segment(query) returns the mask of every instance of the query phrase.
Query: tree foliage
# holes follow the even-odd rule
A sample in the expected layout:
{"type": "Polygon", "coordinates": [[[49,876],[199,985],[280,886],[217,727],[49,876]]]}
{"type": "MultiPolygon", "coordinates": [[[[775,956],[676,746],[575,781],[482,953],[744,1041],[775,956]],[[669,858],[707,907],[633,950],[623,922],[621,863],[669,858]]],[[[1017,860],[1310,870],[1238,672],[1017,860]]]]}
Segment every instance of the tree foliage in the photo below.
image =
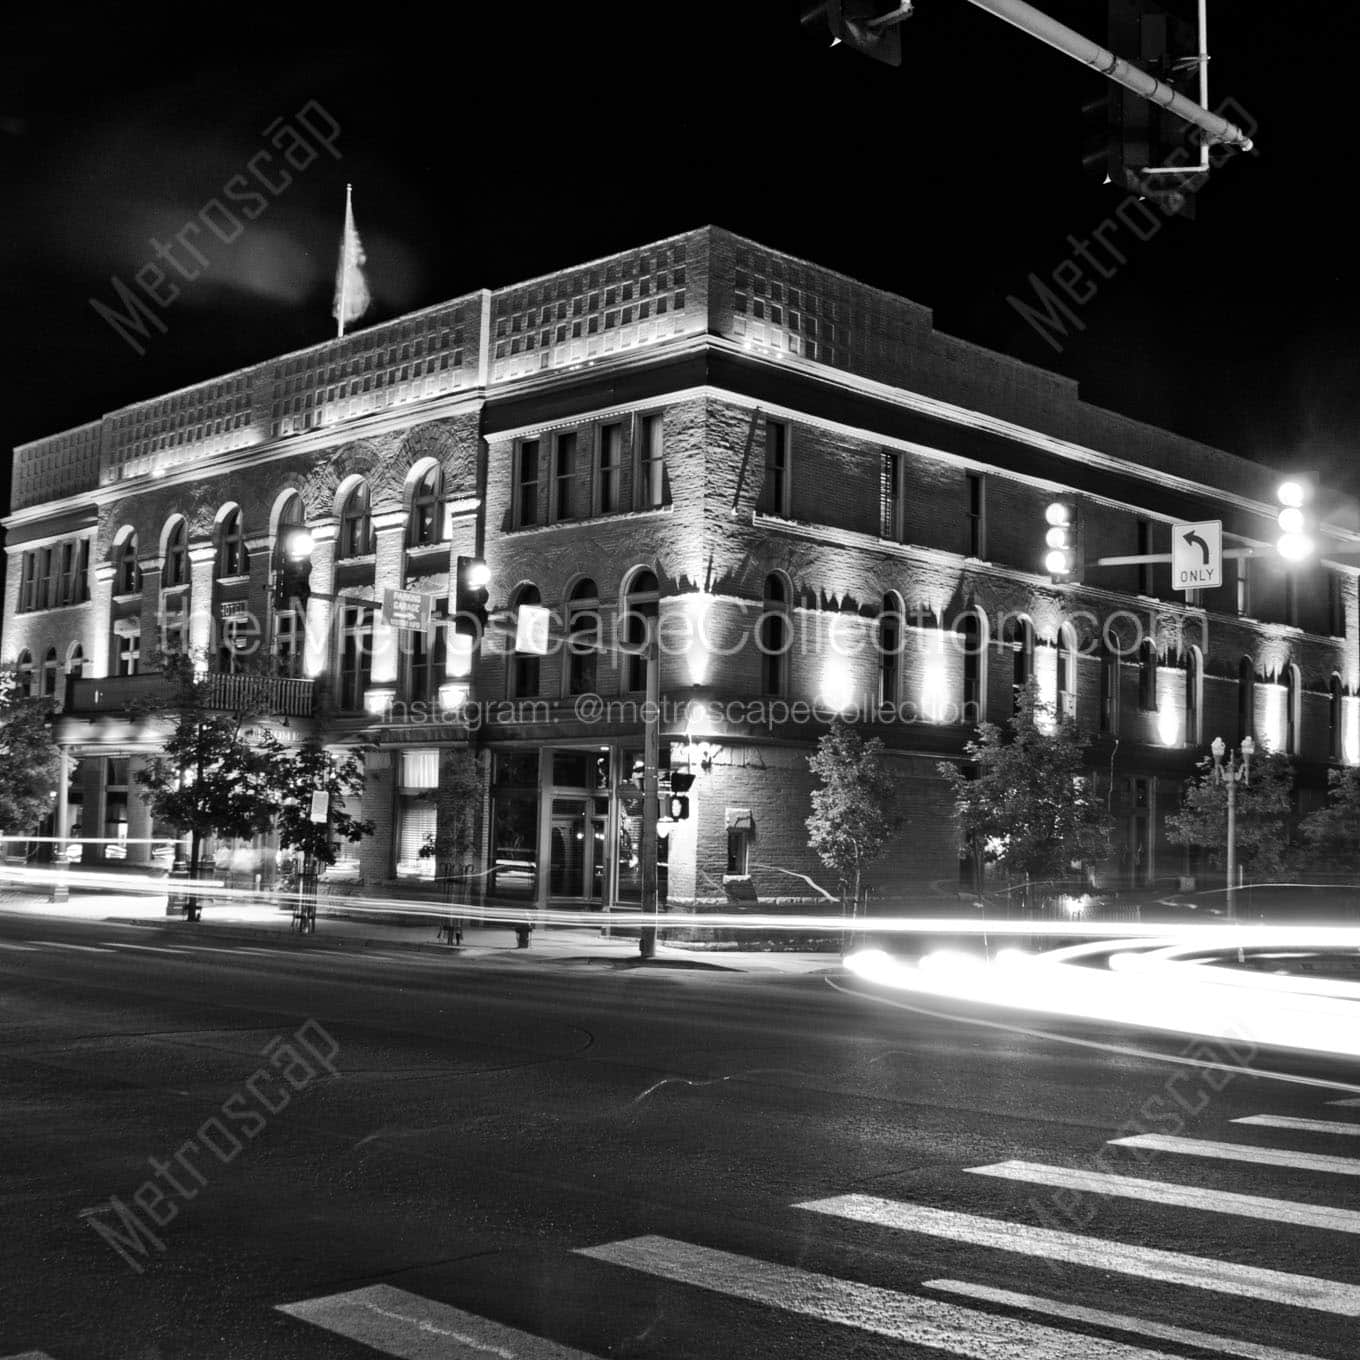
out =
{"type": "Polygon", "coordinates": [[[338,839],[356,842],[375,831],[375,823],[354,816],[346,807],[347,798],[361,799],[364,786],[364,769],[360,758],[352,752],[330,752],[318,742],[310,742],[294,749],[282,748],[271,735],[262,745],[267,761],[267,778],[275,799],[276,822],[280,847],[297,849],[320,865],[334,865],[338,839]],[[328,821],[311,821],[311,795],[319,790],[328,794],[328,821]]]}
{"type": "Polygon", "coordinates": [[[1328,804],[1305,817],[1298,827],[1302,837],[1314,854],[1325,861],[1328,868],[1350,872],[1360,871],[1360,767],[1346,767],[1329,770],[1328,804]]]}
{"type": "Polygon", "coordinates": [[[837,717],[819,741],[817,752],[808,758],[810,768],[821,784],[811,795],[812,814],[806,820],[812,850],[837,874],[842,892],[858,906],[864,898],[863,872],[878,858],[903,819],[895,813],[896,784],[885,766],[883,742],[876,737],[866,742],[851,724],[837,717]]]}
{"type": "Polygon", "coordinates": [[[1071,719],[1056,716],[1052,707],[1040,701],[1036,682],[1032,680],[1020,694],[1017,710],[1004,728],[994,723],[981,723],[978,738],[965,745],[968,767],[962,769],[950,761],[936,766],[952,788],[955,821],[963,842],[982,857],[995,861],[1010,878],[1029,882],[1067,876],[1073,864],[1096,862],[1109,856],[1112,819],[1105,805],[1095,793],[1086,755],[1091,738],[1071,719]]]}
{"type": "Polygon", "coordinates": [[[250,710],[225,711],[214,705],[215,693],[209,680],[196,675],[188,663],[166,667],[173,697],[162,713],[172,725],[159,754],[149,759],[135,777],[146,791],[141,795],[155,819],[190,834],[190,873],[197,873],[203,839],[212,836],[231,839],[251,837],[269,828],[278,805],[271,779],[272,759],[268,750],[245,736],[244,727],[255,715],[250,710]]]}
{"type": "Polygon", "coordinates": [[[59,753],[52,738],[50,722],[51,704],[47,699],[23,697],[19,692],[17,677],[12,672],[0,675],[0,832],[21,835],[33,832],[52,808],[52,793],[59,775],[59,753]]]}
{"type": "Polygon", "coordinates": [[[477,811],[480,804],[482,788],[481,774],[475,757],[467,749],[453,749],[443,752],[438,790],[429,795],[436,804],[436,830],[428,836],[418,852],[421,857],[435,857],[437,875],[446,879],[458,875],[476,856],[477,811]]]}
{"type": "MultiPolygon", "coordinates": [[[[1289,849],[1289,822],[1292,811],[1293,770],[1287,757],[1279,753],[1257,753],[1250,762],[1249,777],[1235,784],[1235,845],[1238,863],[1247,879],[1261,882],[1280,875],[1289,849]]],[[[1172,844],[1198,847],[1205,851],[1210,864],[1216,868],[1226,868],[1228,786],[1216,775],[1211,757],[1199,762],[1200,773],[1185,784],[1181,809],[1166,819],[1167,837],[1172,844]]]]}

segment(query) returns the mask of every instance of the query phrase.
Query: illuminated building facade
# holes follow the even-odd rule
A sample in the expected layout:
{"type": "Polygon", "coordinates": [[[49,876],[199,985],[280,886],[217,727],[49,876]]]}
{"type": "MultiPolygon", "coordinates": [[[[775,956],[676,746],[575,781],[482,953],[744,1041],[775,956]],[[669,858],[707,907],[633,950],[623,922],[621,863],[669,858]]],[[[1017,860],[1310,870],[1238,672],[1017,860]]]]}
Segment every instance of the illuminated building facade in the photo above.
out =
{"type": "MultiPolygon", "coordinates": [[[[1357,595],[1353,535],[1329,527],[1321,556],[1286,571],[1274,551],[1276,474],[1228,454],[1081,403],[1071,381],[936,333],[928,309],[714,228],[705,228],[506,288],[480,292],[134,406],[16,450],[2,660],[62,707],[56,730],[74,776],[56,811],[59,834],[129,840],[128,860],[153,831],[131,776],[157,732],[128,718],[129,701],[155,694],[159,653],[189,649],[224,695],[265,662],[275,731],[366,748],[365,812],[380,828],[345,867],[370,892],[426,891],[435,862],[419,854],[441,815],[439,792],[464,752],[477,760],[479,848],[469,881],[498,898],[608,905],[636,901],[646,635],[659,636],[663,765],[695,774],[688,815],[664,837],[671,902],[804,899],[826,874],[807,849],[808,755],[832,710],[851,711],[886,742],[901,790],[902,835],[872,875],[882,900],[955,886],[962,869],[936,762],[958,755],[978,720],[1004,721],[1025,678],[1096,735],[1092,770],[1119,819],[1120,853],[1107,878],[1150,883],[1186,872],[1185,854],[1166,845],[1162,821],[1213,736],[1254,739],[1297,756],[1303,799],[1320,799],[1328,765],[1357,760],[1357,595]],[[473,656],[434,611],[428,630],[395,627],[384,601],[389,589],[447,600],[459,556],[483,557],[490,570],[491,629],[473,656]],[[1096,557],[1170,552],[1172,523],[1217,520],[1229,546],[1257,552],[1228,562],[1223,585],[1191,597],[1172,591],[1166,564],[1097,566],[1096,557]],[[1044,575],[1045,509],[1056,499],[1070,506],[1076,565],[1069,580],[1044,575]],[[311,537],[309,596],[275,594],[290,533],[305,525],[311,537]],[[522,651],[533,620],[547,610],[547,650],[522,651]]],[[[267,846],[241,860],[268,880],[267,846]]]]}

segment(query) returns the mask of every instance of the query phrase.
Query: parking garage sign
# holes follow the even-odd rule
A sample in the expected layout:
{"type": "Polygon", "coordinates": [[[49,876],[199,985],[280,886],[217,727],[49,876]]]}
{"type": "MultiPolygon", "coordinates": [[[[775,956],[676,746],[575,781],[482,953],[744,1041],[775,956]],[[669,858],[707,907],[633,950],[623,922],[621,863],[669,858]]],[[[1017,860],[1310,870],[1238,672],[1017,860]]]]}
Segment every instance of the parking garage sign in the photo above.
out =
{"type": "Polygon", "coordinates": [[[1216,588],[1223,585],[1222,520],[1173,525],[1172,566],[1173,588],[1185,592],[1216,588]]]}

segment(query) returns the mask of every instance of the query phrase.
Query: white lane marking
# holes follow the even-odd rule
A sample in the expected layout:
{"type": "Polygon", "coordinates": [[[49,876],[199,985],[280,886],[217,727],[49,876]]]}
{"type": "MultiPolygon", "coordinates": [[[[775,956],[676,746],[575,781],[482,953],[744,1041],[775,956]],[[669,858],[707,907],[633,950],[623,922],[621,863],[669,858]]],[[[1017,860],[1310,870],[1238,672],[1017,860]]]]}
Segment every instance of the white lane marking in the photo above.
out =
{"type": "Polygon", "coordinates": [[[923,1287],[1016,1308],[1027,1309],[1063,1319],[1215,1352],[1248,1360],[1318,1360],[1314,1357],[1248,1341],[1224,1337],[1153,1321],[1065,1303],[1036,1296],[950,1279],[925,1280],[923,1287]]]}
{"type": "Polygon", "coordinates": [[[794,1207],[899,1231],[920,1233],[972,1245],[1180,1285],[1352,1317],[1360,1317],[1360,1286],[1124,1243],[859,1194],[852,1194],[805,1202],[794,1207]]]}
{"type": "Polygon", "coordinates": [[[1304,1132],[1312,1132],[1360,1136],[1360,1122],[1348,1121],[1325,1121],[1285,1116],[1263,1115],[1256,1115],[1248,1117],[1240,1117],[1229,1121],[1238,1124],[1294,1130],[1304,1132]]]}
{"type": "Polygon", "coordinates": [[[177,954],[183,952],[179,947],[165,947],[126,942],[116,942],[110,947],[121,949],[125,949],[149,952],[155,952],[169,954],[177,954]]]}
{"type": "Polygon", "coordinates": [[[59,941],[38,940],[33,942],[36,946],[42,946],[71,949],[83,952],[112,952],[112,946],[99,946],[83,945],[69,942],[59,941]]]}
{"type": "Polygon", "coordinates": [[[1167,1353],[1009,1318],[1002,1327],[995,1314],[656,1236],[645,1236],[577,1250],[577,1254],[689,1285],[972,1360],[1069,1360],[1077,1353],[1085,1360],[1170,1360],[1167,1353]]]}
{"type": "Polygon", "coordinates": [[[1158,1134],[1144,1134],[1110,1140],[1111,1145],[1137,1147],[1182,1154],[1354,1176],[1360,1175],[1360,1160],[1333,1155],[1290,1151],[1235,1143],[1227,1143],[1158,1134]]]}
{"type": "Polygon", "coordinates": [[[279,1306],[278,1311],[403,1360],[544,1360],[597,1360],[592,1354],[576,1350],[424,1297],[386,1285],[377,1285],[351,1292],[279,1306]]]}
{"type": "Polygon", "coordinates": [[[1218,1212],[1314,1228],[1320,1228],[1360,1234],[1360,1212],[1340,1208],[1234,1193],[1105,1173],[1012,1160],[967,1169],[970,1173],[1079,1191],[1118,1196],[1206,1212],[1218,1212]]]}
{"type": "Polygon", "coordinates": [[[46,1352],[30,1350],[22,1353],[18,1353],[5,1357],[0,1357],[0,1360],[53,1360],[46,1352]]]}
{"type": "Polygon", "coordinates": [[[1328,1103],[1335,1106],[1356,1107],[1360,1107],[1360,1098],[1346,1099],[1329,1102],[1328,1103]]]}
{"type": "Polygon", "coordinates": [[[35,949],[36,945],[13,942],[0,942],[0,949],[11,949],[23,951],[31,951],[35,949]]]}

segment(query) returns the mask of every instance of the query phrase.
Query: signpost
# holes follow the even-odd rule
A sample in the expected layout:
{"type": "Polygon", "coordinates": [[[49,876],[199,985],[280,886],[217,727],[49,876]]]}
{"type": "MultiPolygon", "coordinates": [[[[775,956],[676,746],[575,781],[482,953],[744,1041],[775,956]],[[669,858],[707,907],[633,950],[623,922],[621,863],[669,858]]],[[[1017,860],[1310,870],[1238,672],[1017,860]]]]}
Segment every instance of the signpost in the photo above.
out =
{"type": "Polygon", "coordinates": [[[1223,584],[1222,520],[1173,525],[1172,542],[1172,587],[1185,592],[1215,589],[1223,584]]]}
{"type": "Polygon", "coordinates": [[[431,597],[420,592],[389,588],[384,591],[383,622],[392,628],[427,631],[431,610],[431,597]]]}

